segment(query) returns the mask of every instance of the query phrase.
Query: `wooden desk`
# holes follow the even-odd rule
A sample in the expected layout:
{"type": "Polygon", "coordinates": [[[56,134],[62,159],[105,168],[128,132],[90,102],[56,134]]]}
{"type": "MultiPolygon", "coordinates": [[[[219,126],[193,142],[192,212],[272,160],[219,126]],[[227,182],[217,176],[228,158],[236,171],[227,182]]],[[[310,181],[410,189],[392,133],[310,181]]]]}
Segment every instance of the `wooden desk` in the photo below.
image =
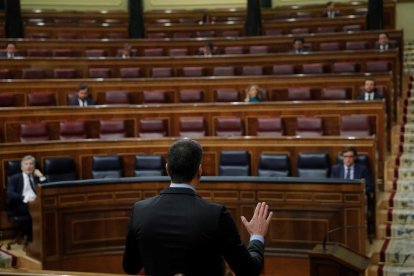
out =
{"type": "MultiPolygon", "coordinates": [[[[122,269],[119,261],[122,256],[127,226],[132,205],[135,201],[157,195],[169,182],[168,178],[154,181],[143,181],[133,179],[119,181],[113,180],[98,184],[88,183],[69,183],[65,185],[55,185],[39,186],[37,190],[38,199],[31,206],[34,234],[33,241],[27,249],[27,254],[39,260],[44,269],[68,270],[121,273],[122,269]]],[[[226,205],[232,214],[244,241],[248,241],[248,234],[241,225],[240,214],[250,218],[258,201],[267,201],[274,213],[266,245],[266,253],[292,254],[306,252],[323,239],[325,233],[331,229],[345,226],[349,223],[365,225],[365,203],[363,186],[356,181],[333,180],[323,181],[303,181],[292,179],[271,179],[268,183],[258,179],[241,179],[236,182],[226,181],[211,182],[206,178],[198,189],[198,193],[203,197],[226,205]]],[[[365,229],[350,229],[330,235],[331,240],[344,243],[358,252],[365,254],[365,229]]]]}

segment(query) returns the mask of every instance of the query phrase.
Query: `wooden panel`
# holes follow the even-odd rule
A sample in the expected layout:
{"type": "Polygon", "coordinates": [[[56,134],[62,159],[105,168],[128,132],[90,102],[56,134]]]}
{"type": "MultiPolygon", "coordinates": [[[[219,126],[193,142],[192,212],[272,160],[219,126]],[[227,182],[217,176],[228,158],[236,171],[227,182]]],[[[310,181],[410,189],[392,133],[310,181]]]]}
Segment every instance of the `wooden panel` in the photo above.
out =
{"type": "MultiPolygon", "coordinates": [[[[167,179],[161,182],[136,182],[132,179],[126,183],[109,182],[97,184],[38,186],[38,195],[43,199],[35,202],[30,211],[44,213],[46,219],[40,220],[38,216],[34,216],[34,226],[41,230],[35,232],[35,240],[47,239],[40,248],[33,248],[31,243],[28,248],[28,255],[37,257],[42,263],[44,269],[72,270],[104,272],[119,272],[119,267],[108,270],[105,266],[99,267],[95,266],[85,267],[86,261],[103,255],[116,257],[122,254],[124,239],[132,203],[121,199],[114,198],[103,205],[98,202],[80,202],[76,207],[57,206],[46,211],[42,204],[46,198],[58,198],[82,193],[87,197],[100,193],[126,193],[130,191],[144,193],[148,191],[156,191],[156,195],[169,183],[167,179]],[[55,249],[51,250],[50,243],[56,239],[55,249]],[[49,237],[50,231],[54,231],[55,235],[49,237]],[[56,214],[51,216],[47,214],[56,214]]],[[[285,252],[302,254],[321,241],[327,231],[352,224],[363,224],[364,218],[364,202],[347,203],[343,202],[326,202],[322,204],[312,200],[298,204],[288,200],[280,201],[267,198],[274,214],[266,244],[266,253],[279,252],[282,257],[285,252]]],[[[199,188],[199,195],[215,195],[213,199],[218,202],[226,205],[233,217],[244,241],[248,241],[248,234],[243,228],[240,219],[241,215],[251,217],[257,201],[261,200],[259,194],[284,193],[289,194],[302,192],[304,198],[314,198],[314,194],[322,195],[326,192],[326,196],[338,193],[343,197],[347,195],[356,195],[363,196],[363,189],[362,184],[338,183],[290,183],[274,181],[270,183],[256,183],[247,179],[236,182],[210,182],[206,177],[204,182],[199,188]],[[251,198],[240,201],[239,196],[242,192],[252,194],[251,198]]],[[[347,231],[334,232],[328,237],[331,241],[342,242],[359,252],[364,252],[365,229],[347,229],[347,231]]]]}

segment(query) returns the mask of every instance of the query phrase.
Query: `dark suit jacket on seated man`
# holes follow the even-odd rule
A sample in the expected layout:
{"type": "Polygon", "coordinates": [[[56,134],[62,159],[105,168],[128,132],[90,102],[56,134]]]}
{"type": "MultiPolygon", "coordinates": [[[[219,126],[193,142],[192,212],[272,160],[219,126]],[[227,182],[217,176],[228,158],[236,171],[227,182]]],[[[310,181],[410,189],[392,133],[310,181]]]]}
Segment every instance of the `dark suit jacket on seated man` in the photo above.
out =
{"type": "Polygon", "coordinates": [[[365,179],[365,188],[366,194],[373,192],[374,186],[370,172],[368,167],[364,165],[359,164],[355,163],[357,157],[357,153],[355,149],[351,147],[346,147],[341,154],[343,158],[343,164],[337,164],[332,167],[332,178],[353,179],[365,179]]]}
{"type": "Polygon", "coordinates": [[[88,89],[89,89],[87,85],[83,83],[82,83],[78,85],[77,97],[72,98],[69,103],[69,105],[74,106],[86,106],[95,105],[96,103],[93,99],[88,97],[88,89]]]}
{"type": "Polygon", "coordinates": [[[169,275],[182,274],[186,276],[197,275],[225,275],[224,258],[237,275],[259,275],[262,269],[264,260],[264,237],[267,233],[272,214],[264,202],[257,205],[251,222],[242,216],[242,222],[251,235],[250,243],[247,249],[243,244],[231,215],[225,206],[204,200],[196,194],[195,188],[199,183],[202,171],[201,165],[202,155],[202,148],[198,143],[192,140],[180,140],[171,146],[168,152],[167,171],[172,181],[170,187],[164,190],[158,196],[137,202],[133,207],[126,242],[123,260],[124,271],[129,274],[137,274],[143,267],[147,275],[169,275]]]}
{"type": "MultiPolygon", "coordinates": [[[[38,183],[42,183],[46,182],[46,179],[41,172],[37,169],[35,169],[35,159],[29,155],[24,157],[21,162],[21,167],[22,173],[19,173],[12,176],[7,186],[7,211],[9,217],[20,216],[30,216],[28,203],[36,199],[35,187],[38,183]]],[[[31,238],[31,221],[29,224],[24,227],[24,233],[27,237],[30,242],[31,238]]]]}

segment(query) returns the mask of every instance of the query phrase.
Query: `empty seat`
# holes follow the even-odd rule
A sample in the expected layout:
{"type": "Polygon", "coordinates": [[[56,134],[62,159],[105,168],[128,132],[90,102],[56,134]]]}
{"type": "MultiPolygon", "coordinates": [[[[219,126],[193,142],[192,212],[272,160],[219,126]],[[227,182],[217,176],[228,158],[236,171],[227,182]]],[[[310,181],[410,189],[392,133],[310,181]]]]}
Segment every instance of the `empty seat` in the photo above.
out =
{"type": "Polygon", "coordinates": [[[299,18],[311,18],[312,16],[313,15],[309,12],[306,12],[300,11],[296,13],[296,17],[299,18]]]}
{"type": "Polygon", "coordinates": [[[366,137],[371,135],[371,128],[368,116],[364,115],[343,115],[345,116],[341,116],[340,133],[341,136],[366,137]]]}
{"type": "Polygon", "coordinates": [[[192,103],[203,102],[203,91],[198,89],[184,89],[179,91],[179,96],[180,102],[185,103],[192,103]]]}
{"type": "Polygon", "coordinates": [[[42,141],[50,140],[48,128],[46,123],[22,123],[20,126],[20,140],[21,142],[42,141]]]}
{"type": "Polygon", "coordinates": [[[45,78],[45,72],[43,69],[37,68],[26,68],[22,70],[22,78],[25,79],[41,79],[45,78]]]}
{"type": "Polygon", "coordinates": [[[316,153],[298,153],[297,170],[297,176],[307,178],[328,178],[330,169],[330,164],[329,157],[327,153],[321,153],[316,152],[316,153]]]}
{"type": "Polygon", "coordinates": [[[309,32],[309,28],[294,28],[291,30],[291,34],[296,35],[304,34],[308,34],[309,32]]]}
{"type": "Polygon", "coordinates": [[[52,52],[53,57],[73,57],[74,55],[74,51],[70,49],[53,49],[52,52]]]}
{"type": "Polygon", "coordinates": [[[100,120],[100,129],[99,138],[104,139],[116,139],[123,138],[127,137],[127,133],[124,120],[100,120]]]}
{"type": "Polygon", "coordinates": [[[391,70],[389,62],[385,61],[367,61],[366,64],[366,72],[387,72],[391,70]]]}
{"type": "Polygon", "coordinates": [[[163,48],[147,48],[149,49],[144,49],[143,54],[145,56],[162,56],[164,51],[163,48]]]}
{"type": "Polygon", "coordinates": [[[162,156],[160,155],[137,155],[135,158],[135,175],[136,177],[157,176],[162,176],[165,174],[164,171],[164,161],[162,156]]]}
{"type": "Polygon", "coordinates": [[[183,67],[183,76],[188,77],[197,77],[204,76],[205,74],[205,72],[204,67],[183,67]]]}
{"type": "Polygon", "coordinates": [[[140,122],[139,132],[139,136],[145,138],[157,138],[164,137],[168,136],[167,125],[167,121],[164,119],[152,118],[154,119],[148,118],[150,119],[141,119],[140,122]]]}
{"type": "Polygon", "coordinates": [[[104,103],[107,104],[130,104],[129,95],[127,91],[118,90],[116,91],[106,91],[105,94],[104,103]]]}
{"type": "Polygon", "coordinates": [[[238,90],[231,88],[223,88],[215,91],[215,101],[218,102],[235,102],[240,101],[240,93],[238,90]]]}
{"type": "Polygon", "coordinates": [[[163,32],[149,32],[151,33],[147,33],[147,37],[153,39],[167,38],[168,37],[167,33],[163,32]]]}
{"type": "Polygon", "coordinates": [[[127,68],[120,68],[120,77],[123,78],[137,78],[141,76],[141,69],[138,67],[131,67],[127,68]]]}
{"type": "Polygon", "coordinates": [[[7,182],[8,183],[12,182],[11,181],[11,179],[14,175],[22,172],[21,169],[21,161],[20,159],[18,160],[8,160],[6,164],[7,182]]]}
{"type": "Polygon", "coordinates": [[[172,68],[168,67],[160,67],[156,68],[152,68],[151,71],[151,75],[153,78],[164,77],[172,77],[173,75],[172,68]]]}
{"type": "Polygon", "coordinates": [[[340,46],[339,42],[322,42],[321,44],[320,42],[319,49],[321,51],[338,51],[340,50],[340,46]]]}
{"type": "Polygon", "coordinates": [[[236,30],[227,30],[222,32],[222,37],[240,37],[241,33],[240,35],[240,31],[236,30]]]}
{"type": "Polygon", "coordinates": [[[265,45],[260,45],[256,46],[250,46],[249,49],[249,53],[252,54],[264,54],[268,53],[269,49],[269,47],[265,45]]]}
{"type": "Polygon", "coordinates": [[[53,70],[54,78],[75,78],[77,77],[76,70],[72,68],[58,68],[53,70]]]}
{"type": "Polygon", "coordinates": [[[188,137],[193,138],[202,137],[206,136],[206,132],[204,118],[202,117],[183,117],[179,119],[179,135],[182,137],[188,137]]]}
{"type": "Polygon", "coordinates": [[[217,119],[216,117],[215,128],[215,135],[218,136],[224,137],[237,136],[243,136],[243,126],[241,118],[235,117],[218,117],[217,119]]]}
{"type": "Polygon", "coordinates": [[[192,37],[192,33],[190,32],[174,32],[173,34],[173,38],[190,38],[192,37]]]}
{"type": "Polygon", "coordinates": [[[16,102],[15,95],[11,94],[0,94],[0,107],[12,107],[16,105],[16,102]]]}
{"type": "Polygon", "coordinates": [[[60,122],[60,140],[84,139],[88,138],[87,137],[86,133],[86,129],[84,121],[63,121],[65,122],[60,122]]]}
{"type": "Polygon", "coordinates": [[[358,68],[356,63],[354,62],[335,62],[333,65],[332,72],[335,73],[354,73],[358,71],[358,68]]]}
{"type": "Polygon", "coordinates": [[[320,33],[330,33],[335,32],[337,31],[337,27],[335,26],[319,26],[321,27],[317,27],[317,32],[320,33]]]}
{"type": "Polygon", "coordinates": [[[89,58],[94,57],[106,57],[108,55],[106,50],[102,49],[87,49],[89,50],[85,50],[85,56],[89,58]]]}
{"type": "Polygon", "coordinates": [[[289,88],[288,91],[288,100],[291,101],[298,101],[311,100],[311,92],[309,88],[305,87],[301,87],[297,88],[289,88]]]}
{"type": "Polygon", "coordinates": [[[27,52],[27,57],[49,57],[50,55],[50,54],[49,50],[45,49],[28,49],[27,52]]]}
{"type": "Polygon", "coordinates": [[[89,71],[89,77],[92,78],[110,78],[112,74],[112,72],[110,68],[89,68],[88,73],[89,71]]]}
{"type": "Polygon", "coordinates": [[[169,55],[172,56],[184,56],[188,55],[188,49],[186,48],[174,48],[169,50],[169,55]]]}
{"type": "Polygon", "coordinates": [[[213,68],[213,76],[231,76],[235,75],[235,68],[232,66],[218,66],[213,68]]]}
{"type": "Polygon", "coordinates": [[[290,175],[290,162],[288,154],[261,154],[259,160],[258,172],[258,176],[267,177],[286,177],[290,175]]]}
{"type": "Polygon", "coordinates": [[[45,33],[33,33],[29,36],[33,39],[48,39],[50,38],[49,34],[45,33]]]}
{"type": "Polygon", "coordinates": [[[28,105],[31,106],[49,106],[56,105],[54,94],[46,92],[44,93],[29,93],[28,96],[28,105]]]}
{"type": "Polygon", "coordinates": [[[265,31],[265,35],[268,36],[274,36],[283,35],[283,30],[281,29],[266,29],[265,31]]]}
{"type": "Polygon", "coordinates": [[[123,32],[112,32],[108,34],[108,38],[111,39],[127,39],[128,37],[127,33],[123,32]]]}
{"type": "Polygon", "coordinates": [[[197,31],[196,33],[196,37],[214,37],[215,35],[215,31],[211,31],[208,30],[204,31],[197,31]]]}
{"type": "Polygon", "coordinates": [[[143,103],[147,104],[164,103],[168,103],[168,101],[167,92],[162,90],[153,90],[151,91],[143,91],[143,103]]]}
{"type": "Polygon", "coordinates": [[[347,98],[346,89],[344,88],[323,88],[322,90],[321,99],[324,100],[346,100],[347,98]]]}
{"type": "Polygon", "coordinates": [[[273,117],[271,118],[258,118],[257,121],[256,136],[282,136],[283,134],[283,127],[281,118],[277,117],[273,117]]]}
{"type": "Polygon", "coordinates": [[[245,75],[252,75],[250,76],[257,75],[263,75],[263,67],[261,66],[253,66],[247,65],[242,67],[242,74],[245,75]]]}
{"type": "Polygon", "coordinates": [[[298,117],[297,120],[296,135],[304,137],[313,137],[322,136],[323,134],[323,122],[321,118],[307,117],[298,117]]]}
{"type": "Polygon", "coordinates": [[[122,160],[120,156],[111,155],[107,156],[93,156],[92,163],[92,179],[111,178],[119,178],[123,176],[123,169],[122,160]]]}
{"type": "Polygon", "coordinates": [[[357,31],[361,31],[362,29],[361,25],[345,25],[347,26],[343,26],[343,28],[342,28],[344,32],[346,32],[353,31],[351,32],[357,31]]]}
{"type": "Polygon", "coordinates": [[[246,151],[222,151],[220,155],[219,168],[219,176],[250,176],[250,154],[246,151]]]}
{"type": "Polygon", "coordinates": [[[224,54],[243,54],[244,51],[243,46],[228,46],[224,48],[224,54]]]}
{"type": "Polygon", "coordinates": [[[76,39],[77,37],[77,35],[73,33],[58,33],[57,36],[58,39],[76,39]]]}
{"type": "Polygon", "coordinates": [[[364,50],[368,48],[368,45],[366,41],[350,41],[346,42],[346,49],[349,50],[364,50]]]}
{"type": "Polygon", "coordinates": [[[290,64],[285,64],[287,65],[274,65],[272,70],[273,74],[278,75],[294,74],[295,72],[294,66],[290,64]]]}
{"type": "Polygon", "coordinates": [[[312,63],[310,64],[303,64],[302,67],[302,73],[305,74],[321,74],[325,73],[325,65],[322,63],[312,63]]]}
{"type": "Polygon", "coordinates": [[[11,73],[9,69],[0,69],[0,79],[11,79],[12,77],[11,73]]]}
{"type": "Polygon", "coordinates": [[[69,157],[59,157],[57,158],[48,158],[44,159],[44,164],[43,168],[44,170],[44,174],[48,182],[68,181],[77,180],[76,167],[75,162],[73,158],[69,157]]]}

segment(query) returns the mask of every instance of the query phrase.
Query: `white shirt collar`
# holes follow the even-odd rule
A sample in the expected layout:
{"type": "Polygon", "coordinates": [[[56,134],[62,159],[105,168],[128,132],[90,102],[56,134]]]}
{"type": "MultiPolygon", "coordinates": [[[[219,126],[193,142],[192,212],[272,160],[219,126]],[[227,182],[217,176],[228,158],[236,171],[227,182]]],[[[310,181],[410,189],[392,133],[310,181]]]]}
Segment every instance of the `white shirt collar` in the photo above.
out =
{"type": "Polygon", "coordinates": [[[170,187],[175,188],[187,188],[191,189],[195,192],[196,191],[194,187],[188,184],[184,183],[172,183],[171,182],[170,187]]]}

